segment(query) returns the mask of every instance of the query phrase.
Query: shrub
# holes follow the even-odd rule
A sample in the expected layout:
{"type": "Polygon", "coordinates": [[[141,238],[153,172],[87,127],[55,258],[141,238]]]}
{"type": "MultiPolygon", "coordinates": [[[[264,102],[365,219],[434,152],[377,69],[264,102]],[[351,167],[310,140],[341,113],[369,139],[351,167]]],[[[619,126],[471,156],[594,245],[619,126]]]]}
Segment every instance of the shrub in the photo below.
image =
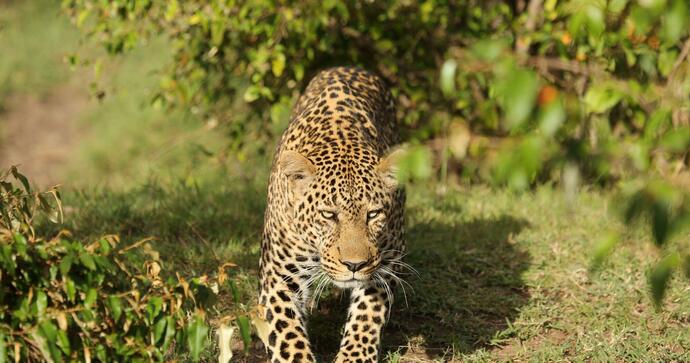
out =
{"type": "Polygon", "coordinates": [[[63,6],[77,24],[101,41],[110,53],[124,52],[157,33],[171,40],[175,59],[166,71],[154,102],[181,105],[205,114],[207,118],[226,120],[235,147],[266,136],[275,137],[285,127],[290,107],[307,80],[320,69],[337,64],[360,65],[379,72],[391,83],[408,139],[421,140],[451,136],[468,142],[453,145],[449,157],[457,158],[461,171],[472,180],[476,176],[522,188],[540,180],[557,179],[563,166],[573,161],[590,181],[609,181],[624,177],[629,170],[649,171],[655,156],[674,161],[686,157],[690,134],[682,127],[690,124],[687,54],[690,47],[686,41],[690,12],[684,0],[628,1],[478,1],[308,2],[280,2],[257,0],[234,2],[217,0],[164,2],[147,0],[110,1],[86,0],[63,0],[63,6]],[[534,136],[523,140],[514,138],[520,135],[534,136]],[[501,153],[504,147],[518,152],[501,153]]]}
{"type": "Polygon", "coordinates": [[[437,85],[438,71],[449,48],[496,33],[509,32],[512,11],[508,4],[499,1],[427,2],[396,1],[388,2],[325,1],[321,2],[280,2],[260,0],[233,2],[219,0],[166,2],[145,0],[123,1],[65,0],[63,6],[76,23],[102,42],[108,51],[115,54],[128,50],[155,34],[161,34],[173,43],[174,60],[161,80],[161,89],[154,102],[189,106],[211,118],[219,118],[229,124],[230,133],[238,144],[261,137],[277,135],[286,125],[290,108],[299,92],[318,70],[335,65],[358,65],[377,71],[391,83],[398,99],[399,113],[410,136],[423,139],[436,135],[442,125],[430,121],[435,107],[445,104],[437,85]],[[230,117],[228,111],[231,107],[236,108],[230,117]]]}
{"type": "Polygon", "coordinates": [[[44,239],[36,234],[33,226],[42,211],[52,218],[61,216],[59,193],[54,189],[41,193],[33,191],[25,177],[13,167],[0,178],[0,330],[0,361],[82,361],[161,360],[182,355],[197,360],[208,343],[206,313],[215,300],[217,288],[227,278],[221,268],[218,280],[205,277],[186,279],[180,276],[164,277],[157,254],[145,240],[124,246],[116,236],[107,236],[89,244],[71,240],[69,232],[64,231],[49,239],[44,239]]]}

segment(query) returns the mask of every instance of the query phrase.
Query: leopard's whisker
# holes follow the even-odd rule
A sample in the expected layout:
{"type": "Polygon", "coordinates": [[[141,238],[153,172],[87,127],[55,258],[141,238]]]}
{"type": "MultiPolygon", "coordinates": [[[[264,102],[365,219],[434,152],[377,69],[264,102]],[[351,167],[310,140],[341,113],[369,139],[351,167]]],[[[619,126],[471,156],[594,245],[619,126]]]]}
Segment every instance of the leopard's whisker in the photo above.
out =
{"type": "Polygon", "coordinates": [[[388,310],[386,316],[386,320],[389,320],[391,313],[393,309],[393,298],[394,300],[393,292],[391,289],[390,284],[388,284],[388,281],[381,276],[381,280],[383,281],[383,285],[386,289],[386,295],[388,298],[388,310]]]}
{"type": "Polygon", "coordinates": [[[374,276],[377,281],[380,281],[381,285],[379,286],[383,287],[386,294],[388,309],[387,314],[387,318],[390,314],[391,309],[392,311],[392,307],[393,297],[392,292],[386,280],[377,272],[374,276]]]}
{"type": "Polygon", "coordinates": [[[404,262],[399,260],[387,260],[386,263],[398,267],[406,269],[419,278],[420,277],[421,277],[418,271],[413,267],[407,263],[404,262]]]}
{"type": "MultiPolygon", "coordinates": [[[[282,282],[287,282],[288,279],[293,279],[294,281],[295,275],[296,274],[287,274],[282,277],[282,282]]],[[[314,266],[316,267],[311,267],[303,269],[307,272],[312,272],[310,271],[317,269],[315,268],[319,266],[314,266]]]]}
{"type": "Polygon", "coordinates": [[[399,276],[398,275],[395,271],[386,267],[381,271],[386,273],[396,280],[401,286],[405,299],[407,308],[408,307],[409,307],[407,299],[406,290],[404,285],[407,285],[412,291],[413,294],[415,292],[414,287],[407,281],[403,278],[399,276]]]}
{"type": "Polygon", "coordinates": [[[387,274],[389,276],[399,283],[402,289],[407,309],[409,306],[407,297],[405,287],[404,285],[407,284],[413,291],[414,293],[414,288],[406,281],[397,276],[385,266],[381,266],[380,271],[387,274]]]}
{"type": "Polygon", "coordinates": [[[318,289],[321,284],[323,277],[324,272],[323,271],[319,271],[319,273],[318,273],[311,278],[309,283],[309,287],[314,287],[313,292],[311,296],[312,301],[316,295],[318,289]]]}
{"type": "Polygon", "coordinates": [[[322,271],[317,271],[316,273],[311,275],[308,280],[304,282],[304,287],[300,287],[299,291],[298,292],[298,296],[300,300],[305,297],[304,296],[308,294],[310,289],[315,282],[321,277],[324,272],[322,271]]]}
{"type": "Polygon", "coordinates": [[[315,290],[315,292],[312,298],[312,302],[313,302],[312,308],[318,306],[318,304],[320,300],[321,295],[324,290],[330,282],[330,279],[327,274],[324,273],[322,276],[323,277],[320,281],[315,290]]]}

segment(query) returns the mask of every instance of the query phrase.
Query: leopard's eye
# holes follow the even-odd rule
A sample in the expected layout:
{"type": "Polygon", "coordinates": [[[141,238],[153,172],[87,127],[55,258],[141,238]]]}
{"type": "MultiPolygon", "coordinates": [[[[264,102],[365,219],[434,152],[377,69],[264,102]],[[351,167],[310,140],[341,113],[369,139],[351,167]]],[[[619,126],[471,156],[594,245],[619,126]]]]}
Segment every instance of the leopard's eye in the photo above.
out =
{"type": "Polygon", "coordinates": [[[335,220],[336,218],[336,213],[331,211],[326,210],[322,210],[320,211],[319,211],[322,217],[329,220],[335,220]]]}
{"type": "Polygon", "coordinates": [[[376,209],[378,210],[373,210],[368,212],[367,215],[367,220],[369,221],[375,218],[380,214],[382,210],[380,209],[376,209]]]}

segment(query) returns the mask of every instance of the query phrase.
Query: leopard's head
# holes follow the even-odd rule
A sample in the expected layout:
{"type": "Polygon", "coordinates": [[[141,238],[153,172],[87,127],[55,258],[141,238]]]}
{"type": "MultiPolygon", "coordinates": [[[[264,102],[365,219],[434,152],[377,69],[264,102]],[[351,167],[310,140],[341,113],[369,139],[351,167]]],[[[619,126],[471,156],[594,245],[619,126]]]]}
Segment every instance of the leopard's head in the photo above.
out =
{"type": "Polygon", "coordinates": [[[382,261],[391,250],[397,231],[402,229],[399,216],[395,201],[401,191],[396,180],[397,162],[401,153],[399,149],[380,157],[365,148],[355,148],[346,154],[323,152],[309,158],[295,151],[284,151],[279,159],[279,167],[287,182],[287,197],[292,210],[293,227],[302,241],[318,251],[320,259],[320,273],[324,273],[337,285],[345,288],[358,286],[380,278],[382,261]]]}

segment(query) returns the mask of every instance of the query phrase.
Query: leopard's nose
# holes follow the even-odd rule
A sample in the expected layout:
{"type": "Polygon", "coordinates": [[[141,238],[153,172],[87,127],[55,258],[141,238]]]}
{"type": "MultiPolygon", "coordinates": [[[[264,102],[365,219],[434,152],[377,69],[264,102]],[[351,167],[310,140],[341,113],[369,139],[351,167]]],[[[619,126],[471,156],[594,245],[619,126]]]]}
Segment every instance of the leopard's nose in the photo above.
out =
{"type": "Polygon", "coordinates": [[[349,271],[354,272],[361,270],[367,263],[369,261],[365,260],[341,260],[340,262],[347,267],[349,271]]]}

